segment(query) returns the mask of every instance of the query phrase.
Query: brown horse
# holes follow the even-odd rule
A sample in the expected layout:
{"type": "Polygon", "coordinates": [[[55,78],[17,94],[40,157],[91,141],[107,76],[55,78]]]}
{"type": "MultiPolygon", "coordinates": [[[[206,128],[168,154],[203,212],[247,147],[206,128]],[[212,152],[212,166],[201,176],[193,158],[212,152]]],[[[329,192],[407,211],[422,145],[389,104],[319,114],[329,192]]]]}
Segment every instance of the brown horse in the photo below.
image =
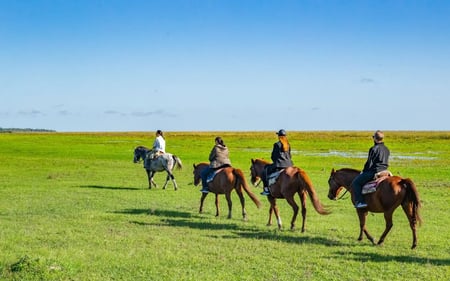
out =
{"type": "MultiPolygon", "coordinates": [[[[377,190],[373,193],[364,195],[365,201],[368,205],[368,208],[356,209],[359,218],[360,228],[359,241],[363,240],[363,232],[370,241],[375,245],[375,240],[368,232],[366,228],[366,217],[369,211],[376,213],[384,213],[385,221],[385,229],[378,242],[378,246],[382,244],[393,225],[392,215],[396,208],[401,205],[409,221],[413,236],[413,241],[411,249],[417,248],[416,224],[421,222],[419,211],[420,206],[419,195],[415,185],[410,179],[397,176],[391,176],[382,181],[378,186],[377,190]]],[[[329,199],[336,200],[340,191],[344,188],[352,193],[351,184],[354,178],[361,173],[359,170],[344,168],[336,171],[332,169],[330,177],[328,181],[329,187],[329,191],[328,195],[329,199]]],[[[355,203],[353,193],[352,194],[352,202],[355,203]]]]}
{"type": "MultiPolygon", "coordinates": [[[[234,189],[239,196],[242,208],[243,219],[247,221],[247,213],[245,207],[245,201],[242,190],[243,188],[256,205],[260,209],[261,203],[255,194],[250,189],[247,183],[243,172],[239,169],[231,167],[226,167],[221,170],[208,185],[209,192],[215,193],[216,216],[219,216],[219,195],[224,193],[228,204],[228,209],[229,211],[228,216],[229,220],[232,216],[232,208],[231,193],[234,189]]],[[[194,185],[197,186],[201,181],[201,172],[210,165],[207,163],[201,163],[197,165],[193,163],[194,171],[193,170],[194,178],[194,185]]],[[[199,211],[201,214],[203,211],[203,204],[208,193],[202,193],[199,211]]]]}
{"type": "MultiPolygon", "coordinates": [[[[267,196],[270,203],[268,226],[272,224],[272,215],[274,211],[277,220],[278,228],[281,229],[282,223],[276,203],[276,198],[285,198],[288,203],[292,208],[294,213],[291,222],[291,229],[295,229],[295,222],[299,211],[299,207],[294,199],[295,194],[298,193],[301,202],[302,212],[302,227],[301,231],[305,232],[306,210],[306,197],[309,196],[315,209],[319,214],[324,215],[331,213],[323,207],[318,198],[312,183],[309,177],[304,170],[296,167],[290,167],[284,169],[275,183],[270,187],[271,195],[267,196]]],[[[261,178],[264,171],[264,166],[270,163],[262,159],[251,159],[252,164],[250,169],[251,171],[251,181],[254,186],[261,178]]]]}

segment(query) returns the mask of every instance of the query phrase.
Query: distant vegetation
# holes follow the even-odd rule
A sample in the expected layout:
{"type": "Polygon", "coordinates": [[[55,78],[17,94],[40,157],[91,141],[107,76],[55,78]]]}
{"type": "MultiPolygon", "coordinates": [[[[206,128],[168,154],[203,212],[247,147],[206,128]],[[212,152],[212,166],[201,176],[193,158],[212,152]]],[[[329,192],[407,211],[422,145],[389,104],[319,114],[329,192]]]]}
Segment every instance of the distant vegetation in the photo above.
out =
{"type": "Polygon", "coordinates": [[[41,129],[23,128],[1,128],[0,126],[0,133],[4,133],[21,132],[56,132],[55,130],[41,129]]]}

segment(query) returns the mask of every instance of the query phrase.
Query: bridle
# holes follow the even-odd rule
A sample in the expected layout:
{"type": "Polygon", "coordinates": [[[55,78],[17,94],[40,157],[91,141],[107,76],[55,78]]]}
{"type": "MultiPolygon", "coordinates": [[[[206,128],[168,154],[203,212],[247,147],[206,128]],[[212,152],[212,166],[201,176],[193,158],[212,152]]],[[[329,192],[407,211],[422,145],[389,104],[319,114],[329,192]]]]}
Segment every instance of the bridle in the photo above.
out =
{"type": "MultiPolygon", "coordinates": [[[[335,199],[338,200],[347,199],[343,197],[347,194],[348,190],[349,189],[345,188],[345,192],[340,196],[337,198],[335,199]]],[[[330,176],[329,180],[328,181],[328,182],[332,181],[336,184],[334,185],[338,185],[334,179],[333,176],[330,176]]]]}
{"type": "Polygon", "coordinates": [[[255,178],[255,183],[257,180],[258,182],[257,181],[256,185],[254,184],[255,187],[258,187],[262,180],[260,178],[259,181],[256,179],[258,178],[256,170],[254,166],[254,164],[252,164],[252,166],[250,168],[252,178],[255,178]]]}

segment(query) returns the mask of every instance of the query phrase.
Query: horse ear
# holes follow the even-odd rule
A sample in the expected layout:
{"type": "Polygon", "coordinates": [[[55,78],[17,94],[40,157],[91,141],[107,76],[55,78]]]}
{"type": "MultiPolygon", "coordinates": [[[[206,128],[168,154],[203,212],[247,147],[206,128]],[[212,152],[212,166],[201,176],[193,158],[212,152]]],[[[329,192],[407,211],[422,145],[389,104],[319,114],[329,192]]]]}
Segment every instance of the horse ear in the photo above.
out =
{"type": "Polygon", "coordinates": [[[333,168],[332,167],[331,175],[333,175],[335,173],[335,169],[333,168]]]}
{"type": "Polygon", "coordinates": [[[251,161],[253,165],[255,162],[255,161],[252,157],[251,161]]]}
{"type": "Polygon", "coordinates": [[[195,162],[193,165],[194,170],[196,167],[195,162]]]}

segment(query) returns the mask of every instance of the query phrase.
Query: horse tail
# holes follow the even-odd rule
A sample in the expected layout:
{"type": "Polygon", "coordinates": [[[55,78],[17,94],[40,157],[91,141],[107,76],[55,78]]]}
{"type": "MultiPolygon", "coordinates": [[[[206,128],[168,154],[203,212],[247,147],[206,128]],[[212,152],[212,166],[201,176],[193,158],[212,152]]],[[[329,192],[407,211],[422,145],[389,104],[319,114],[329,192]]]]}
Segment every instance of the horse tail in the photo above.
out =
{"type": "Polygon", "coordinates": [[[252,192],[248,185],[242,170],[235,168],[233,168],[233,173],[236,178],[236,183],[235,188],[236,188],[240,185],[242,186],[248,195],[259,209],[261,207],[261,203],[257,196],[252,192]]]}
{"type": "Polygon", "coordinates": [[[304,170],[298,168],[298,170],[296,174],[297,178],[300,182],[302,187],[305,188],[310,198],[315,209],[319,214],[323,215],[327,215],[331,213],[331,212],[324,207],[321,203],[314,188],[311,180],[304,170]]]}
{"type": "Polygon", "coordinates": [[[181,170],[183,166],[182,165],[181,159],[175,155],[172,155],[172,157],[174,161],[175,165],[174,163],[174,168],[178,168],[176,169],[181,170]]]}
{"type": "Polygon", "coordinates": [[[411,204],[412,210],[412,217],[415,222],[419,223],[419,226],[422,222],[422,220],[419,213],[419,208],[420,210],[421,205],[418,192],[416,187],[414,183],[411,179],[407,178],[406,179],[402,179],[400,182],[401,185],[406,188],[406,195],[402,203],[411,204]]]}

